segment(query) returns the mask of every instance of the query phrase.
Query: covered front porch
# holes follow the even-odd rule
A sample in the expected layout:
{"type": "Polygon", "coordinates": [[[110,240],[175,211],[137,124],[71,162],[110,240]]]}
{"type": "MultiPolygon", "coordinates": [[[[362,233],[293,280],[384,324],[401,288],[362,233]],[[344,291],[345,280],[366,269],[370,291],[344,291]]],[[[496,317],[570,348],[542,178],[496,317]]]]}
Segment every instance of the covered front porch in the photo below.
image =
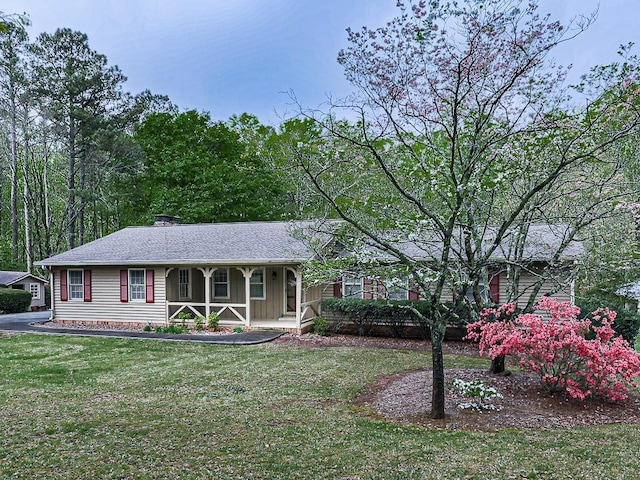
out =
{"type": "Polygon", "coordinates": [[[302,332],[311,329],[313,318],[320,315],[321,287],[306,288],[298,266],[288,265],[263,266],[223,265],[219,266],[187,266],[166,268],[166,320],[171,322],[188,316],[192,318],[201,317],[208,318],[211,313],[218,314],[219,326],[240,327],[244,329],[263,328],[275,328],[293,332],[302,332]]]}

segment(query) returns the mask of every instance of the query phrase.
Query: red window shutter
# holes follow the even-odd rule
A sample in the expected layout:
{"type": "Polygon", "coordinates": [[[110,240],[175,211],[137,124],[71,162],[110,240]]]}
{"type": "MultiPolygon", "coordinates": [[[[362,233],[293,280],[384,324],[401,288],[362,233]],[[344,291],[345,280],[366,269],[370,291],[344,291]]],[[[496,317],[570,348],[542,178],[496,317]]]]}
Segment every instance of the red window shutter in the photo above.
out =
{"type": "Polygon", "coordinates": [[[410,300],[419,300],[419,297],[418,288],[416,284],[413,280],[410,280],[408,285],[409,289],[408,298],[410,300]]]}
{"type": "Polygon", "coordinates": [[[83,280],[84,284],[84,302],[92,302],[92,270],[84,270],[83,280]]]}
{"type": "Polygon", "coordinates": [[[120,273],[120,298],[121,302],[128,302],[128,270],[121,270],[120,273]]]}
{"type": "Polygon", "coordinates": [[[154,303],[154,269],[147,269],[145,273],[146,273],[146,303],[154,303]]]}
{"type": "Polygon", "coordinates": [[[498,304],[500,301],[500,291],[499,272],[495,272],[490,275],[489,285],[490,293],[490,298],[493,303],[498,304]]]}
{"type": "Polygon", "coordinates": [[[415,287],[409,290],[408,299],[411,300],[418,300],[420,299],[419,294],[415,289],[415,287]]]}
{"type": "Polygon", "coordinates": [[[342,298],[342,279],[340,278],[338,279],[337,279],[333,285],[333,297],[338,298],[342,298]]]}
{"type": "Polygon", "coordinates": [[[363,282],[363,298],[366,299],[373,299],[372,288],[372,280],[364,277],[363,282]]]}
{"type": "Polygon", "coordinates": [[[68,286],[67,271],[68,270],[64,269],[60,271],[60,300],[63,301],[68,301],[68,286]]]}

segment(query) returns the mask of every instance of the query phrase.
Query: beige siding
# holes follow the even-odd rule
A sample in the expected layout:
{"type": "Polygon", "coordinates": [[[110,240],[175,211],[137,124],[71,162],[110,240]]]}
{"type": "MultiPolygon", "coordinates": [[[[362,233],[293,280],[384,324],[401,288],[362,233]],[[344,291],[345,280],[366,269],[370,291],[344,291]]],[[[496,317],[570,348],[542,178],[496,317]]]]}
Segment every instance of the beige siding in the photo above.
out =
{"type": "MultiPolygon", "coordinates": [[[[325,299],[325,291],[327,287],[323,285],[316,285],[318,286],[306,287],[304,301],[309,302],[317,300],[325,299]]],[[[328,287],[331,288],[331,286],[328,287]]]]}
{"type": "Polygon", "coordinates": [[[330,298],[334,298],[333,283],[329,284],[325,284],[322,288],[322,300],[328,299],[330,298]]]}
{"type": "Polygon", "coordinates": [[[312,308],[316,310],[309,309],[303,320],[312,318],[316,316],[315,313],[316,312],[321,315],[322,314],[321,307],[321,303],[324,298],[324,294],[325,286],[321,285],[310,287],[306,288],[303,298],[303,302],[313,302],[317,301],[312,308]]]}
{"type": "MultiPolygon", "coordinates": [[[[554,282],[550,280],[543,284],[536,298],[538,299],[546,294],[561,301],[572,301],[572,293],[571,282],[568,280],[560,285],[561,288],[554,282]]],[[[521,294],[518,303],[521,307],[525,305],[528,299],[528,295],[532,292],[534,286],[540,277],[533,273],[523,272],[520,279],[519,288],[521,294]]],[[[499,276],[499,298],[501,304],[507,301],[507,280],[505,272],[501,272],[499,276]]],[[[333,283],[323,285],[322,292],[322,299],[334,298],[333,291],[333,283]]],[[[454,297],[453,292],[448,286],[444,286],[442,294],[442,301],[445,302],[453,301],[454,297]]],[[[538,271],[543,267],[538,266],[538,271]]]]}
{"type": "MultiPolygon", "coordinates": [[[[547,281],[542,286],[535,300],[539,300],[542,296],[547,295],[562,301],[572,301],[571,283],[568,281],[563,284],[560,290],[554,281],[547,281]]],[[[519,291],[522,293],[518,299],[518,306],[522,307],[526,305],[530,294],[532,293],[535,285],[540,277],[530,273],[523,273],[519,282],[519,291]]],[[[507,297],[506,289],[507,283],[506,276],[502,272],[500,280],[500,301],[506,301],[507,297]]]]}
{"type": "Polygon", "coordinates": [[[92,268],[92,302],[87,302],[75,300],[60,301],[60,269],[54,269],[54,289],[52,293],[55,297],[55,319],[60,320],[87,321],[116,321],[136,323],[156,323],[165,321],[165,268],[158,268],[154,270],[154,303],[138,302],[120,302],[120,268],[92,268]]]}

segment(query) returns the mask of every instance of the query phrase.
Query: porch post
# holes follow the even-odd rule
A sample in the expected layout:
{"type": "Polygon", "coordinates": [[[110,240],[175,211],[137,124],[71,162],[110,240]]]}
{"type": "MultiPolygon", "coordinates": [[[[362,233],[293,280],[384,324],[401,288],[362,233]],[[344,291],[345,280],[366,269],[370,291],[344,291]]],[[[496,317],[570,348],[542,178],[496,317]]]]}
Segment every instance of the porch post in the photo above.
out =
{"type": "MultiPolygon", "coordinates": [[[[51,302],[51,309],[50,316],[49,320],[55,320],[55,301],[56,301],[54,277],[55,277],[54,271],[52,267],[47,267],[49,274],[50,288],[51,296],[50,294],[51,302]]],[[[42,291],[44,297],[44,288],[43,286],[42,291]]],[[[45,305],[46,308],[46,302],[45,305]]]]}
{"type": "Polygon", "coordinates": [[[246,309],[245,318],[245,324],[247,327],[251,325],[251,318],[250,307],[251,295],[250,280],[252,275],[256,268],[245,267],[247,268],[236,267],[243,274],[245,282],[245,311],[246,309]]]}
{"type": "Polygon", "coordinates": [[[299,330],[301,327],[301,322],[302,320],[301,315],[302,293],[302,275],[299,270],[295,269],[297,270],[293,270],[295,276],[296,282],[296,326],[299,330]]]}
{"type": "Polygon", "coordinates": [[[167,292],[168,278],[170,273],[174,268],[175,267],[171,267],[169,268],[165,268],[165,322],[169,322],[170,315],[169,304],[169,297],[167,292]]]}
{"type": "Polygon", "coordinates": [[[199,267],[198,268],[202,273],[204,278],[205,288],[205,321],[208,321],[209,314],[211,313],[211,278],[213,274],[217,268],[199,267]]]}

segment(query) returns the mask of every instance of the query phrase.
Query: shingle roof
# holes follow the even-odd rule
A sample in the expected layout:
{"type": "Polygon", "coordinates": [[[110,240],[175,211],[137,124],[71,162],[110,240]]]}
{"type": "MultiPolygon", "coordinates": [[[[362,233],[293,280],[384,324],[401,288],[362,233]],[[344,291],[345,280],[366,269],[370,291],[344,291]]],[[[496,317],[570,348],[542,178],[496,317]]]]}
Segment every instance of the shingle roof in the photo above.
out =
{"type": "Polygon", "coordinates": [[[20,281],[28,277],[30,277],[42,282],[46,283],[46,280],[43,279],[27,272],[11,271],[0,271],[0,286],[8,286],[20,281]]]}
{"type": "MultiPolygon", "coordinates": [[[[539,224],[535,225],[530,225],[528,231],[521,258],[527,260],[547,260],[551,259],[572,232],[570,227],[565,224],[539,224]]],[[[564,261],[576,260],[587,256],[587,250],[582,242],[574,239],[566,245],[559,256],[559,260],[564,261]]],[[[513,236],[507,234],[500,246],[492,256],[492,259],[499,260],[505,260],[514,256],[510,251],[513,241],[513,236]]]]}
{"type": "Polygon", "coordinates": [[[283,264],[298,263],[312,258],[313,254],[302,241],[296,239],[290,234],[291,222],[246,222],[244,223],[229,223],[139,227],[129,227],[58,255],[48,258],[36,263],[43,266],[118,265],[188,265],[207,264],[212,265],[229,264],[240,264],[255,265],[279,263],[283,264]]]}
{"type": "MultiPolygon", "coordinates": [[[[571,230],[566,224],[536,224],[529,226],[526,239],[520,259],[528,261],[548,261],[554,256],[571,230]]],[[[442,251],[442,242],[435,235],[431,236],[424,235],[415,241],[406,241],[398,244],[398,249],[403,253],[413,258],[427,261],[440,258],[442,251]]],[[[496,262],[502,262],[515,259],[512,251],[514,239],[514,235],[507,233],[500,244],[490,256],[490,260],[496,262]]],[[[582,242],[578,240],[571,240],[561,251],[558,260],[564,262],[576,260],[585,257],[587,252],[582,242]]],[[[484,233],[483,244],[488,249],[492,243],[496,233],[494,228],[490,228],[484,233]]],[[[459,231],[452,240],[453,249],[463,252],[461,235],[459,231]]],[[[377,258],[392,260],[391,255],[382,251],[377,258]]],[[[348,251],[343,254],[348,257],[348,251]]]]}
{"type": "MultiPolygon", "coordinates": [[[[66,252],[38,262],[41,266],[122,265],[236,265],[293,264],[312,259],[315,255],[306,244],[291,234],[292,229],[301,229],[312,222],[245,222],[233,223],[140,227],[129,227],[66,252]]],[[[567,225],[531,225],[522,257],[527,260],[548,260],[554,254],[567,231],[567,225]]],[[[440,241],[403,243],[399,248],[414,258],[428,260],[438,256],[441,245],[440,241]]],[[[586,249],[580,241],[571,241],[558,260],[569,261],[586,256],[586,249]]],[[[505,261],[508,256],[510,237],[506,236],[503,242],[490,258],[495,261],[505,261]]],[[[485,236],[485,242],[490,242],[492,231],[485,236]]],[[[386,253],[381,253],[380,258],[388,257],[386,253]]]]}

